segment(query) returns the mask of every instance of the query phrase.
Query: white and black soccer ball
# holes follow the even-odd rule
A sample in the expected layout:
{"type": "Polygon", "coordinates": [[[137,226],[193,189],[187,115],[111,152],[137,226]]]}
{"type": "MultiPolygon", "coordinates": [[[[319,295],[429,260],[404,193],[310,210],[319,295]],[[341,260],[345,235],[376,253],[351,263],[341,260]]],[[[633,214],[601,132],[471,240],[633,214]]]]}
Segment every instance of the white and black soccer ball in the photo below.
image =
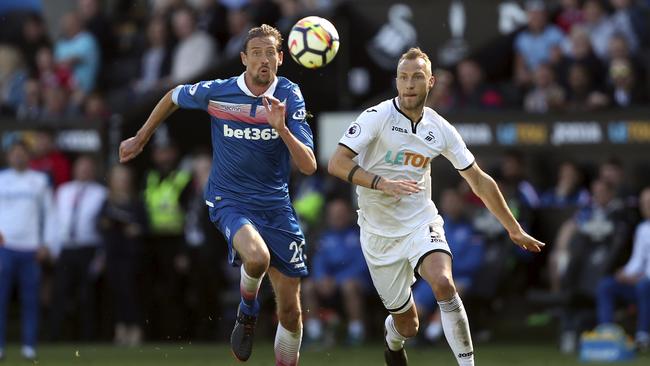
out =
{"type": "Polygon", "coordinates": [[[296,62],[305,67],[313,69],[323,67],[332,61],[338,52],[339,46],[339,36],[337,31],[333,24],[326,19],[316,16],[309,16],[298,21],[292,28],[289,34],[288,41],[288,46],[290,55],[296,62]]]}

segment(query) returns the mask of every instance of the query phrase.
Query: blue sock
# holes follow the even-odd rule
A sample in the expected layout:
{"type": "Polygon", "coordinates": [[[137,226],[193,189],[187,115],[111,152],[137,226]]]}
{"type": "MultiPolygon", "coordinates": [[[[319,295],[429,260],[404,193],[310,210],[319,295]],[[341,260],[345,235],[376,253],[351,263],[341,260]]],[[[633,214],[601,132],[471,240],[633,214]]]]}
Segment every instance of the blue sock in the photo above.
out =
{"type": "Polygon", "coordinates": [[[241,312],[247,315],[251,316],[255,316],[259,313],[260,307],[259,302],[255,299],[251,301],[250,300],[246,300],[242,297],[239,305],[241,312]]]}

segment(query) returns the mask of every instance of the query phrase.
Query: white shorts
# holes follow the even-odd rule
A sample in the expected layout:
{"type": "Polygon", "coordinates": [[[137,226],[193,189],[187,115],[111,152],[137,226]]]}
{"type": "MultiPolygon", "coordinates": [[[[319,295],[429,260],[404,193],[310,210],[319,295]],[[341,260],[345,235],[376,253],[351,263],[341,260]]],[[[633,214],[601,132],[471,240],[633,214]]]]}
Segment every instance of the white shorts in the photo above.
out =
{"type": "Polygon", "coordinates": [[[429,254],[435,252],[445,252],[451,256],[450,248],[445,238],[442,218],[438,215],[431,224],[422,225],[406,236],[395,238],[385,237],[369,233],[361,227],[361,246],[375,287],[385,307],[389,312],[397,314],[405,312],[410,308],[411,300],[411,287],[416,280],[414,275],[422,261],[429,254]]]}

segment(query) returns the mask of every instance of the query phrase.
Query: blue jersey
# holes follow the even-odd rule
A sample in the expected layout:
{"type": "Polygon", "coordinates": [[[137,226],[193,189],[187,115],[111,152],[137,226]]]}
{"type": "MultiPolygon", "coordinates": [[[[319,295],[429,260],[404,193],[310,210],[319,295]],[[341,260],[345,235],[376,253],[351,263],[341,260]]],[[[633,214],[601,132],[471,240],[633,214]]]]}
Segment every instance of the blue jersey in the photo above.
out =
{"type": "Polygon", "coordinates": [[[290,152],[277,132],[267,122],[266,110],[263,104],[263,96],[270,95],[286,103],[287,116],[286,121],[288,128],[297,139],[313,150],[313,134],[305,119],[306,115],[305,104],[298,85],[282,77],[277,77],[264,94],[258,97],[251,93],[246,86],[243,75],[223,80],[204,81],[191,85],[180,85],[174,89],[172,96],[173,102],[181,108],[194,109],[202,109],[210,113],[213,154],[211,174],[205,190],[206,201],[211,202],[223,199],[232,200],[252,209],[272,209],[289,205],[288,183],[290,171],[290,152]]]}

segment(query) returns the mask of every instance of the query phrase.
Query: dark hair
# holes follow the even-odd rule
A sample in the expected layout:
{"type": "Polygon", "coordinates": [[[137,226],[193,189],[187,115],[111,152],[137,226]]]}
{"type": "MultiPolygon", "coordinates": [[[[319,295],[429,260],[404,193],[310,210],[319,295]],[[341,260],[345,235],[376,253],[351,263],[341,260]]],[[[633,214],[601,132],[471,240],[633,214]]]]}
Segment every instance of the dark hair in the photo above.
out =
{"type": "Polygon", "coordinates": [[[246,52],[249,41],[255,38],[261,38],[270,36],[276,38],[276,49],[279,53],[282,49],[282,45],[283,39],[280,32],[275,28],[271,26],[266,24],[262,24],[261,26],[250,29],[246,37],[243,45],[242,52],[246,52]]]}

